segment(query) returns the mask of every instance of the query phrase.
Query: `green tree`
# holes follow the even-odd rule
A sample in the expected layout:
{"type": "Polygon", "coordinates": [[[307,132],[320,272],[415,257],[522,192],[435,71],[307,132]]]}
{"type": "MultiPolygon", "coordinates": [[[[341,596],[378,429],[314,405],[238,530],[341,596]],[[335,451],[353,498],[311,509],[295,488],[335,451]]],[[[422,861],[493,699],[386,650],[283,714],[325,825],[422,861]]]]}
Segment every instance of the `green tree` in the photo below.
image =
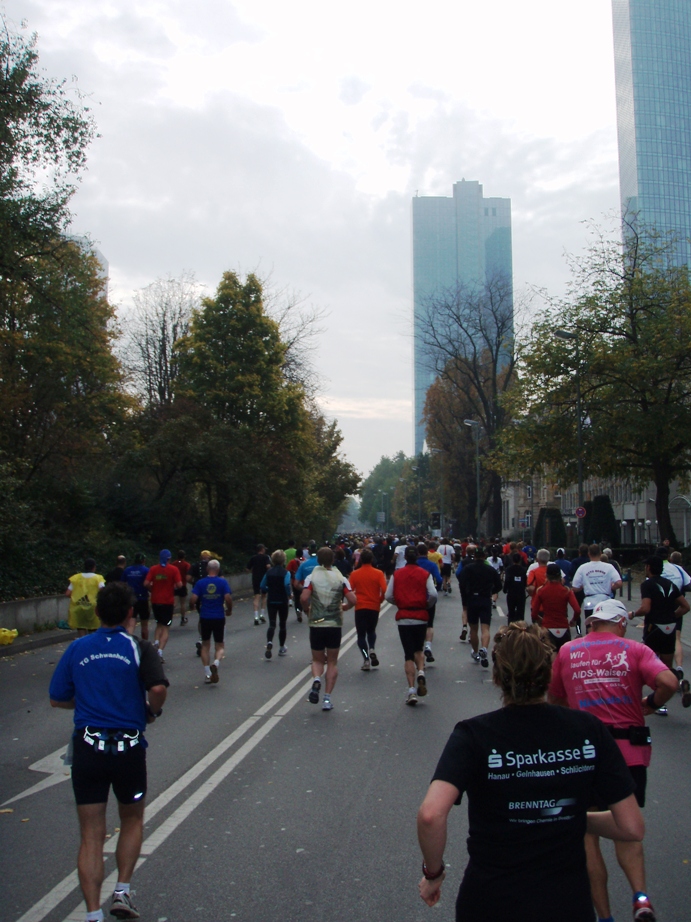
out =
{"type": "Polygon", "coordinates": [[[360,489],[361,502],[360,507],[360,520],[381,531],[392,526],[391,515],[391,500],[399,483],[399,478],[403,476],[407,460],[404,452],[400,452],[392,458],[383,456],[364,481],[360,489]],[[378,515],[383,511],[386,517],[386,524],[378,521],[378,515]]]}
{"type": "Polygon", "coordinates": [[[559,483],[574,483],[577,475],[577,383],[580,383],[584,470],[586,476],[618,477],[640,487],[652,480],[656,486],[656,507],[661,536],[675,542],[669,510],[670,482],[686,478],[691,470],[691,287],[688,268],[673,264],[674,241],[641,227],[630,217],[626,224],[624,242],[599,235],[583,263],[575,264],[570,297],[548,307],[533,328],[530,342],[523,356],[518,381],[503,406],[515,423],[504,431],[496,463],[506,475],[548,468],[559,483]],[[576,343],[556,335],[561,328],[576,335],[576,343]]]}
{"type": "Polygon", "coordinates": [[[33,260],[32,283],[0,278],[0,450],[10,459],[18,475],[27,483],[50,474],[53,480],[70,477],[74,471],[91,464],[102,453],[129,403],[122,391],[119,365],[112,352],[113,330],[113,311],[103,294],[104,283],[95,258],[83,252],[76,243],[61,246],[60,259],[39,256],[33,260]]]}
{"type": "Polygon", "coordinates": [[[95,131],[93,120],[74,84],[49,79],[40,71],[35,36],[28,38],[12,30],[3,16],[0,33],[0,278],[7,284],[21,284],[32,290],[39,290],[45,279],[38,267],[40,259],[59,259],[67,243],[64,235],[71,219],[69,202],[86,159],[86,151],[95,131]]]}

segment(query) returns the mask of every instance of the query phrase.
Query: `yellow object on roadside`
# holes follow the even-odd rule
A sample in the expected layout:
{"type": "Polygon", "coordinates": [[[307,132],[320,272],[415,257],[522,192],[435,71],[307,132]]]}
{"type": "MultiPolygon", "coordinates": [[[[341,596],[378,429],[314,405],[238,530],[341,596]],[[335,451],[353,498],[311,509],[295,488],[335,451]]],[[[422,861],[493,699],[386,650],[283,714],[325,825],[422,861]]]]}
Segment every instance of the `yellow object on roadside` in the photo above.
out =
{"type": "Polygon", "coordinates": [[[0,628],[0,645],[7,645],[11,644],[18,635],[18,631],[16,629],[12,630],[9,630],[5,628],[0,628]]]}

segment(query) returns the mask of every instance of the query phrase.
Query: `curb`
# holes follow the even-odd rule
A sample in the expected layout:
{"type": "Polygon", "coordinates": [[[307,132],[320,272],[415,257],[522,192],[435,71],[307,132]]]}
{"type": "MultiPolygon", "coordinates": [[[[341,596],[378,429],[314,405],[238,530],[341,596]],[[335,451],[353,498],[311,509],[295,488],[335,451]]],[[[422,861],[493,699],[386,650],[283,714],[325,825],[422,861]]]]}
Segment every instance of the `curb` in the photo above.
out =
{"type": "Polygon", "coordinates": [[[0,646],[0,658],[12,656],[35,649],[50,646],[64,641],[70,642],[78,636],[77,631],[67,630],[39,632],[25,637],[18,637],[12,644],[0,646]]]}

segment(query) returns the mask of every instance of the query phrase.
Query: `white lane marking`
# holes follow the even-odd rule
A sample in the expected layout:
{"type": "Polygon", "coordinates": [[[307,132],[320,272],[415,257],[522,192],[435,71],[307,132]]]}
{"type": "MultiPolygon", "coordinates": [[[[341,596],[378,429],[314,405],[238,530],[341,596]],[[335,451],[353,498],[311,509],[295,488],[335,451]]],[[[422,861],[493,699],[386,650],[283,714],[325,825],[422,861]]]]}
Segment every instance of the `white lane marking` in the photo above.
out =
{"type": "Polygon", "coordinates": [[[68,746],[64,745],[59,749],[29,766],[29,770],[41,773],[49,773],[50,777],[46,778],[0,805],[4,806],[15,802],[40,791],[44,790],[69,779],[71,772],[70,767],[65,765],[62,759],[68,746]]]}
{"type": "MultiPolygon", "coordinates": [[[[265,714],[269,705],[274,706],[289,691],[310,672],[311,668],[307,667],[289,682],[261,708],[225,739],[220,744],[147,807],[146,823],[222,753],[227,749],[265,714]],[[175,793],[169,796],[174,787],[175,793]]],[[[77,872],[73,871],[21,917],[16,922],[40,922],[78,886],[77,872]]],[[[218,785],[282,718],[289,710],[284,707],[261,728],[190,798],[194,798],[199,792],[205,791],[199,803],[213,791],[206,786],[223,771],[214,787],[218,785]],[[238,762],[232,761],[243,752],[238,762]],[[224,772],[229,763],[231,768],[224,772]],[[270,724],[269,730],[262,731],[270,724]]],[[[164,837],[152,847],[147,847],[160,830],[153,832],[142,845],[142,856],[137,864],[138,868],[145,859],[174,829],[170,828],[164,837]]],[[[85,909],[82,902],[63,922],[82,922],[85,909]]],[[[345,635],[340,651],[345,652],[356,642],[356,632],[354,628],[345,635]]],[[[308,689],[304,687],[290,699],[292,707],[299,702],[308,689]]],[[[104,880],[104,890],[117,883],[117,871],[104,880]]],[[[105,845],[104,852],[114,852],[117,845],[117,835],[105,845]]],[[[180,814],[179,825],[191,811],[187,811],[184,816],[180,813],[188,802],[189,798],[170,818],[180,814]]],[[[380,615],[384,614],[392,607],[386,602],[382,607],[380,615]]]]}

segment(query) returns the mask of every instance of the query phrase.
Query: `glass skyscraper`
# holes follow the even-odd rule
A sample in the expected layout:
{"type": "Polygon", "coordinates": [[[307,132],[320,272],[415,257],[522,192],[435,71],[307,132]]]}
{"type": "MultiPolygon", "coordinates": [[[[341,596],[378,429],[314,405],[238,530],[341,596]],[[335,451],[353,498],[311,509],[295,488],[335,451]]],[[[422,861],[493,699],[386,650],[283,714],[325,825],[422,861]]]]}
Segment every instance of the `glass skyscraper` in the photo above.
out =
{"type": "Polygon", "coordinates": [[[621,202],[623,211],[637,214],[642,225],[663,233],[672,232],[677,236],[679,261],[691,265],[691,103],[691,0],[612,0],[614,36],[621,202]]]}
{"type": "Polygon", "coordinates": [[[414,445],[416,454],[422,451],[425,439],[425,430],[422,417],[427,391],[435,377],[423,333],[426,326],[435,321],[429,314],[430,304],[446,292],[455,290],[459,285],[474,287],[482,284],[488,279],[499,277],[512,281],[511,200],[506,198],[485,198],[480,182],[463,180],[453,185],[453,196],[416,196],[413,201],[414,370],[414,445]]]}

